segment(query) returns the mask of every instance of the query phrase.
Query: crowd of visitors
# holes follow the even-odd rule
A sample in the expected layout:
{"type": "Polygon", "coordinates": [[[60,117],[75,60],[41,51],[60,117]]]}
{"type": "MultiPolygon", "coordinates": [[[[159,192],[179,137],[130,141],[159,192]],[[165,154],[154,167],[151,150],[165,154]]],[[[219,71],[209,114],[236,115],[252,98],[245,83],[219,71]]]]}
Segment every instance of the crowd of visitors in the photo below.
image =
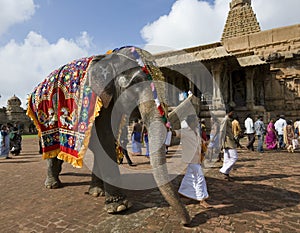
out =
{"type": "Polygon", "coordinates": [[[14,155],[19,155],[21,151],[22,147],[21,148],[22,139],[21,134],[21,130],[18,126],[17,124],[12,125],[14,124],[7,123],[9,124],[2,124],[0,127],[0,157],[6,157],[4,158],[8,159],[12,158],[9,155],[10,153],[14,155]]]}
{"type": "MultiPolygon", "coordinates": [[[[234,164],[237,158],[236,148],[247,149],[250,151],[254,151],[256,147],[256,152],[263,153],[267,150],[280,150],[285,149],[289,152],[294,152],[300,145],[299,141],[300,117],[293,122],[290,120],[286,120],[284,115],[280,115],[277,120],[273,117],[265,124],[263,115],[258,115],[254,118],[252,113],[247,114],[242,127],[238,116],[232,110],[221,120],[214,116],[211,117],[209,131],[207,131],[206,120],[202,118],[198,123],[198,129],[201,140],[201,155],[200,162],[202,163],[204,159],[208,162],[221,162],[223,157],[224,165],[220,172],[228,177],[229,172],[232,168],[230,164],[234,164]],[[239,141],[246,136],[247,141],[245,145],[239,141]],[[221,136],[226,132],[225,139],[221,136]],[[256,141],[256,146],[254,146],[256,141]]],[[[136,166],[128,155],[142,155],[142,147],[145,146],[145,156],[149,158],[150,155],[147,129],[141,120],[136,119],[133,124],[132,131],[130,136],[131,144],[131,150],[128,154],[127,147],[128,140],[127,133],[127,128],[122,130],[123,133],[121,145],[123,149],[123,153],[127,161],[130,166],[136,166]]],[[[171,145],[173,128],[167,126],[167,134],[165,142],[166,153],[168,153],[168,149],[171,145]]],[[[186,120],[181,123],[181,129],[189,127],[186,120]]],[[[0,138],[4,143],[5,131],[4,129],[0,138]]],[[[1,154],[5,153],[5,147],[1,147],[1,154]]]]}
{"type": "MultiPolygon", "coordinates": [[[[299,136],[300,120],[296,119],[294,122],[291,120],[286,120],[284,115],[280,115],[276,120],[273,116],[266,125],[264,122],[264,119],[262,115],[258,115],[254,120],[251,113],[248,113],[246,117],[244,124],[245,129],[244,133],[247,137],[247,143],[246,148],[249,150],[254,151],[254,144],[257,139],[257,152],[264,153],[265,149],[270,150],[278,150],[287,149],[288,152],[292,152],[299,147],[299,142],[300,138],[299,136]]],[[[238,147],[243,148],[239,142],[239,138],[243,137],[243,132],[240,137],[238,135],[240,131],[240,126],[238,122],[237,123],[235,118],[232,122],[233,132],[238,147]]]]}

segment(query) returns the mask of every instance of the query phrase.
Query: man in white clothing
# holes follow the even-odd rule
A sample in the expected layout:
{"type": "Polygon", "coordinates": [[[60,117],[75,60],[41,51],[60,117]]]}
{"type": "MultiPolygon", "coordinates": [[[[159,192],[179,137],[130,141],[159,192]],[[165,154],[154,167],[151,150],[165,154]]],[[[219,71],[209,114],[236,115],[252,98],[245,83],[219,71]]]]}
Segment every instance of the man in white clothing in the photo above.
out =
{"type": "Polygon", "coordinates": [[[205,178],[202,170],[200,158],[201,152],[201,138],[199,134],[198,125],[198,117],[195,115],[189,115],[186,120],[187,125],[188,127],[173,131],[172,134],[177,137],[181,138],[182,146],[182,161],[189,164],[186,170],[186,173],[182,181],[178,192],[185,197],[200,201],[200,205],[206,208],[213,208],[205,200],[209,197],[206,184],[205,178]]]}
{"type": "Polygon", "coordinates": [[[285,116],[284,115],[280,115],[279,119],[275,122],[274,127],[275,125],[275,130],[277,131],[278,139],[279,149],[283,149],[285,146],[285,144],[283,138],[283,133],[285,126],[286,128],[287,123],[285,119],[285,116]]]}
{"type": "Polygon", "coordinates": [[[232,179],[229,175],[229,174],[232,169],[238,158],[237,150],[236,149],[237,145],[235,140],[234,137],[232,129],[232,121],[234,113],[233,110],[228,110],[226,115],[221,124],[220,131],[220,138],[221,148],[223,148],[224,153],[224,157],[223,164],[222,168],[219,170],[221,174],[223,174],[224,178],[228,180],[228,181],[232,181],[232,179]]]}
{"type": "Polygon", "coordinates": [[[247,136],[248,140],[247,149],[250,150],[254,151],[254,147],[253,145],[255,141],[255,136],[254,123],[252,117],[251,119],[251,114],[248,114],[246,119],[244,123],[246,129],[245,133],[247,136]]]}

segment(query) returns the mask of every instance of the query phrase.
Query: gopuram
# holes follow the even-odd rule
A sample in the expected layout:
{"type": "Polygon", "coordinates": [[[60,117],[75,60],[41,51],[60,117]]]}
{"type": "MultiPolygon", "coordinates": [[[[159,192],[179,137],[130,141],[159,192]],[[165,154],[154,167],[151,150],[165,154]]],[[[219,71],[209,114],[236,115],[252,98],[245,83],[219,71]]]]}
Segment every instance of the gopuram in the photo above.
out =
{"type": "Polygon", "coordinates": [[[199,113],[202,117],[206,117],[204,109],[217,112],[225,105],[233,107],[242,120],[247,113],[262,114],[266,123],[271,117],[275,118],[282,113],[289,119],[294,120],[300,117],[300,24],[283,27],[262,31],[251,6],[251,0],[231,0],[230,9],[220,42],[168,52],[156,54],[156,61],[164,74],[167,82],[177,87],[177,90],[171,89],[166,91],[169,97],[171,106],[176,106],[180,103],[177,97],[180,91],[190,91],[200,99],[202,109],[199,113]],[[208,80],[212,77],[213,83],[208,80]]]}
{"type": "Polygon", "coordinates": [[[26,114],[26,110],[24,110],[21,106],[21,101],[18,97],[14,95],[7,101],[7,107],[4,107],[0,109],[0,125],[9,123],[13,125],[16,125],[22,132],[27,133],[36,133],[36,130],[31,120],[26,114]]]}

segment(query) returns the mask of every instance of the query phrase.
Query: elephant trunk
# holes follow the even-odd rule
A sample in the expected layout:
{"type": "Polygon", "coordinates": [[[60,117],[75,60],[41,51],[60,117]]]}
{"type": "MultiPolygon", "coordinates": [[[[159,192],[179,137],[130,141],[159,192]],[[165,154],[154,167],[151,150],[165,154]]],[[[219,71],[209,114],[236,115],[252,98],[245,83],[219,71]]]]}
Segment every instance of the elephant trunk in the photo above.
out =
{"type": "MultiPolygon", "coordinates": [[[[186,225],[190,223],[190,216],[182,202],[181,202],[177,191],[174,187],[169,179],[168,174],[167,168],[165,162],[166,161],[165,156],[162,156],[158,154],[150,154],[150,159],[152,166],[154,170],[154,178],[156,181],[158,185],[160,191],[164,197],[165,199],[176,212],[181,220],[182,224],[186,225]]],[[[164,153],[165,155],[165,150],[164,153]]]]}
{"type": "Polygon", "coordinates": [[[150,156],[150,162],[153,168],[153,172],[154,178],[158,186],[161,193],[165,199],[176,212],[180,218],[182,223],[186,225],[190,223],[190,217],[185,207],[182,203],[180,199],[177,191],[172,184],[168,172],[166,162],[166,153],[164,144],[166,136],[166,129],[160,117],[156,108],[151,108],[148,104],[147,108],[144,103],[144,105],[140,106],[140,111],[143,118],[146,122],[148,127],[149,138],[150,156]]]}

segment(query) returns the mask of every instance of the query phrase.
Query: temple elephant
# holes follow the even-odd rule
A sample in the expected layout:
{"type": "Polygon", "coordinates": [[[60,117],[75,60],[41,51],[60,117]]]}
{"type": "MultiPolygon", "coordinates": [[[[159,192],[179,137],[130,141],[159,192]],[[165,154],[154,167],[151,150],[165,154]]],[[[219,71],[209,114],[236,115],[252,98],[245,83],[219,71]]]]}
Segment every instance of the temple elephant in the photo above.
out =
{"type": "Polygon", "coordinates": [[[166,200],[175,210],[183,224],[188,224],[190,220],[189,214],[181,202],[177,192],[169,180],[166,162],[165,149],[162,145],[165,139],[165,123],[167,125],[166,110],[156,88],[155,81],[161,79],[162,75],[157,67],[150,53],[135,47],[125,47],[108,52],[103,55],[76,60],[54,71],[41,83],[35,89],[29,99],[27,114],[31,117],[37,127],[42,140],[43,152],[43,158],[47,159],[48,171],[45,183],[47,188],[58,188],[61,184],[59,178],[62,162],[66,161],[77,167],[82,167],[83,158],[88,148],[93,151],[95,160],[92,175],[92,179],[89,192],[92,196],[105,195],[105,208],[108,213],[116,213],[128,209],[131,205],[117,184],[121,174],[116,160],[117,156],[115,148],[116,136],[119,130],[122,114],[132,108],[130,105],[136,104],[148,130],[150,149],[150,162],[153,168],[153,176],[162,194],[166,200]]]}

